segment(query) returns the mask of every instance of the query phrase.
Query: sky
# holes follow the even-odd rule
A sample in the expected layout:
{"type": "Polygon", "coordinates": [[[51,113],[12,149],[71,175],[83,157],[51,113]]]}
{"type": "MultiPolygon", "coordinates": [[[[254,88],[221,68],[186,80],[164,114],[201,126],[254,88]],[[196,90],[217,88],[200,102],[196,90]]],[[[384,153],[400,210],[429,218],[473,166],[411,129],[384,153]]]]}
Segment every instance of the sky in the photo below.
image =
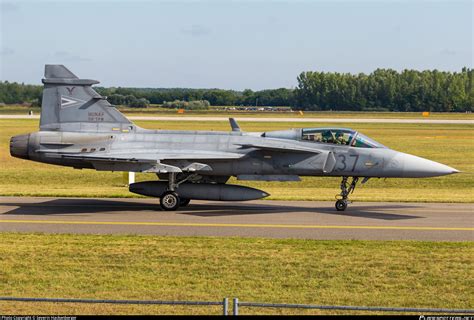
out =
{"type": "Polygon", "coordinates": [[[63,64],[81,78],[100,80],[102,86],[145,87],[221,88],[238,90],[253,89],[291,88],[297,86],[297,76],[304,71],[317,71],[351,73],[369,73],[378,68],[460,71],[462,67],[473,68],[473,29],[474,1],[358,1],[354,0],[336,1],[114,1],[82,1],[0,0],[0,79],[40,85],[45,64],[63,64]]]}

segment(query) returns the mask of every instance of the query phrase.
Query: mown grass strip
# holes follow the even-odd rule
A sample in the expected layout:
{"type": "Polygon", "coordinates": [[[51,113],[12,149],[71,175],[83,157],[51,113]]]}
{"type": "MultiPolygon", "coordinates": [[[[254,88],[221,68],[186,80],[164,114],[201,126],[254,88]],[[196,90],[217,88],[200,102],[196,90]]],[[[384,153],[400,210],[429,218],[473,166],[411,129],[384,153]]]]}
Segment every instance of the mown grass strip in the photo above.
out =
{"type": "MultiPolygon", "coordinates": [[[[362,241],[326,241],[283,239],[137,236],[0,233],[0,290],[2,296],[65,297],[109,299],[193,300],[218,301],[224,297],[238,297],[242,301],[266,301],[276,303],[293,303],[327,305],[351,305],[470,309],[474,308],[474,267],[474,242],[362,241]]],[[[169,307],[123,306],[95,306],[68,304],[38,304],[22,302],[1,302],[0,309],[5,313],[59,313],[142,314],[220,313],[219,309],[169,307]]],[[[341,314],[336,311],[277,310],[270,313],[328,313],[341,314]]],[[[269,313],[269,310],[253,309],[244,313],[269,313]]]]}

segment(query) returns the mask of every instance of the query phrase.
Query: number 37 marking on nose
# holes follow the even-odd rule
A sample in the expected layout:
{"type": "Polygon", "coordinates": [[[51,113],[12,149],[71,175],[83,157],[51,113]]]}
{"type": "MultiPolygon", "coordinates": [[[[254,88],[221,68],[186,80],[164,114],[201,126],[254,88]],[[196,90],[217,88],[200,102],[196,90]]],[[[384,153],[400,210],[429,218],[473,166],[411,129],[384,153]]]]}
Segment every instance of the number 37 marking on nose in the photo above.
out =
{"type": "MultiPolygon", "coordinates": [[[[348,165],[346,161],[347,161],[346,155],[344,154],[339,154],[337,155],[340,160],[340,163],[339,161],[340,166],[335,170],[339,171],[344,171],[347,169],[348,165]]],[[[351,170],[349,171],[354,171],[359,158],[359,155],[352,155],[352,154],[348,157],[354,159],[351,170]]],[[[349,162],[351,161],[349,158],[349,162]]]]}

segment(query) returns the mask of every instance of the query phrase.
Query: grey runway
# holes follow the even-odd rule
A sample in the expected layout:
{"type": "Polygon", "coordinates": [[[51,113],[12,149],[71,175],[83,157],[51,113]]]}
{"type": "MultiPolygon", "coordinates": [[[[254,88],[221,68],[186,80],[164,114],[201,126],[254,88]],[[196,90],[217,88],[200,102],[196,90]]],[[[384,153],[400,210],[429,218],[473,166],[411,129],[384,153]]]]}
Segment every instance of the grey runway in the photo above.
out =
{"type": "Polygon", "coordinates": [[[0,232],[35,232],[58,233],[99,234],[140,234],[153,235],[247,237],[322,239],[401,240],[451,241],[474,241],[474,204],[420,203],[393,203],[355,202],[344,212],[337,212],[333,206],[333,202],[289,201],[254,201],[234,203],[222,202],[193,201],[190,205],[175,212],[160,211],[157,199],[99,199],[77,198],[0,197],[0,232]]]}

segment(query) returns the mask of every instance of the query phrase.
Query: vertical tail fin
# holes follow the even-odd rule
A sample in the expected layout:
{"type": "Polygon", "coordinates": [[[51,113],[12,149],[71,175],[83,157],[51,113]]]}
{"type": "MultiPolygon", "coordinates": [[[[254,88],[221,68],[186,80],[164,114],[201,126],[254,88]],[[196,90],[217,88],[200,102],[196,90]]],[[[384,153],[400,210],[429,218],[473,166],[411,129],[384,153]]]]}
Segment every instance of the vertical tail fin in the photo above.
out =
{"type": "Polygon", "coordinates": [[[42,81],[44,84],[41,115],[40,122],[40,130],[47,131],[75,131],[106,132],[114,130],[128,130],[132,123],[107,101],[106,98],[98,94],[91,86],[100,82],[87,79],[80,79],[63,65],[45,65],[45,77],[42,81]]]}

